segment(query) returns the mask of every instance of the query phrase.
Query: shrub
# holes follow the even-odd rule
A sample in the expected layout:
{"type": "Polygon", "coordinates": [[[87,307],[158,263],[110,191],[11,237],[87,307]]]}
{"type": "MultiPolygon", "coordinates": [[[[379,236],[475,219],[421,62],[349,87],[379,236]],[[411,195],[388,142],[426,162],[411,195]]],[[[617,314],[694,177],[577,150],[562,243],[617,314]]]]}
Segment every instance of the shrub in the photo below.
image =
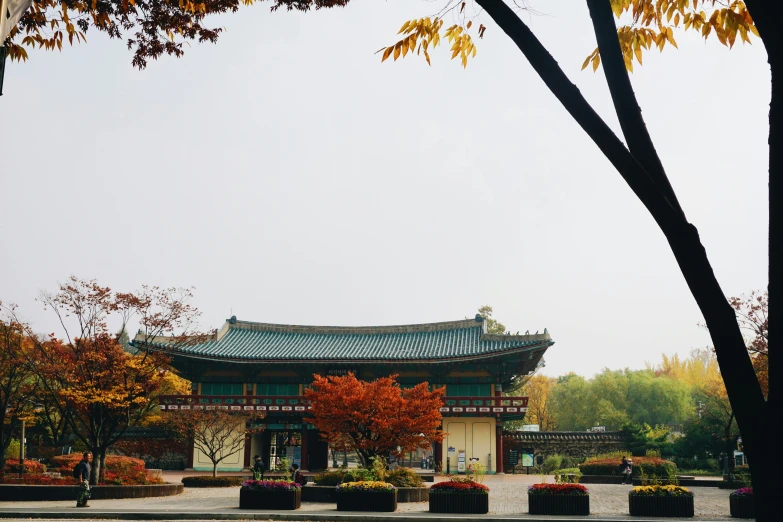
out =
{"type": "Polygon", "coordinates": [[[387,475],[386,481],[397,487],[422,487],[423,483],[423,479],[419,475],[409,468],[398,468],[387,475]]]}
{"type": "Polygon", "coordinates": [[[379,478],[374,474],[372,470],[364,468],[357,468],[345,472],[343,478],[343,482],[352,482],[375,481],[379,478]]]}
{"type": "Polygon", "coordinates": [[[585,486],[578,484],[535,484],[528,486],[528,494],[533,495],[564,495],[583,496],[588,495],[588,491],[585,486]]]}
{"type": "MultiPolygon", "coordinates": [[[[143,460],[135,458],[122,456],[106,456],[105,461],[105,469],[107,472],[120,473],[124,473],[140,471],[145,469],[145,464],[143,460]]],[[[64,474],[70,474],[75,466],[82,460],[82,454],[71,454],[52,457],[52,467],[64,474]]]]}
{"type": "MultiPolygon", "coordinates": [[[[675,474],[677,469],[676,465],[670,461],[658,458],[638,457],[633,457],[633,476],[639,476],[642,468],[647,476],[667,477],[675,474]]],[[[579,465],[579,469],[583,475],[621,475],[620,467],[622,460],[617,458],[610,458],[612,459],[590,460],[579,465]]]]}
{"type": "Polygon", "coordinates": [[[337,486],[337,492],[347,492],[360,491],[371,492],[392,491],[396,489],[392,484],[386,482],[376,481],[362,481],[358,482],[345,482],[337,486]]]}
{"type": "Polygon", "coordinates": [[[692,492],[686,488],[680,486],[670,485],[654,485],[650,486],[641,486],[635,487],[629,492],[629,496],[667,496],[672,497],[693,496],[692,492]]]}
{"type": "Polygon", "coordinates": [[[447,493],[460,492],[467,492],[481,494],[487,494],[491,490],[486,485],[471,481],[460,480],[450,479],[452,480],[435,483],[429,490],[434,491],[447,493]]]}
{"type": "Polygon", "coordinates": [[[242,489],[249,490],[259,490],[282,491],[293,491],[301,488],[301,486],[294,482],[286,480],[255,480],[251,479],[242,483],[242,489]]]}
{"type": "MultiPolygon", "coordinates": [[[[24,462],[24,469],[25,473],[39,474],[46,471],[46,467],[41,463],[37,461],[25,459],[24,462]]],[[[7,473],[20,473],[19,459],[8,458],[5,463],[4,472],[7,473]]]]}
{"type": "Polygon", "coordinates": [[[326,471],[315,475],[314,481],[316,485],[329,486],[335,486],[343,481],[344,473],[340,471],[326,471]]]}
{"type": "Polygon", "coordinates": [[[182,478],[182,482],[185,487],[201,488],[214,487],[231,487],[242,486],[246,480],[246,476],[222,476],[214,477],[205,475],[203,476],[191,476],[182,478]]]}
{"type": "Polygon", "coordinates": [[[562,461],[562,456],[554,454],[546,457],[543,463],[542,467],[545,474],[550,474],[556,470],[560,469],[562,461]]]}
{"type": "Polygon", "coordinates": [[[598,460],[616,459],[619,461],[621,461],[623,457],[627,457],[631,455],[630,451],[624,450],[619,450],[617,451],[603,453],[590,457],[585,458],[585,462],[597,461],[598,460]]]}
{"type": "Polygon", "coordinates": [[[581,478],[582,474],[579,468],[567,468],[558,470],[553,474],[557,483],[578,483],[580,478],[581,478]],[[569,475],[573,475],[573,477],[569,477],[569,475]]]}
{"type": "Polygon", "coordinates": [[[26,474],[20,482],[18,476],[6,476],[2,483],[7,484],[43,485],[75,485],[75,480],[71,478],[54,478],[48,475],[40,474],[32,474],[28,475],[26,474]]]}

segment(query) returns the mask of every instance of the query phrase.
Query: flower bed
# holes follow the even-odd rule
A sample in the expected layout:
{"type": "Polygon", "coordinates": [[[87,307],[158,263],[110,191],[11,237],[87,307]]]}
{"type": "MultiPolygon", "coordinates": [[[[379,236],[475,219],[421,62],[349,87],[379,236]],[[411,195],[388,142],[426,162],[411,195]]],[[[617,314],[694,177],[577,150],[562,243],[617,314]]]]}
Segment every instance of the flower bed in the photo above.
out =
{"type": "Polygon", "coordinates": [[[587,488],[581,484],[567,483],[559,484],[535,484],[528,487],[529,513],[539,515],[589,515],[589,494],[587,488]]]}
{"type": "MultiPolygon", "coordinates": [[[[163,480],[157,476],[149,476],[146,471],[144,461],[136,458],[120,456],[106,456],[101,484],[108,485],[143,485],[164,484],[163,480]]],[[[81,454],[70,454],[72,455],[56,456],[51,459],[52,463],[51,469],[60,472],[64,478],[68,478],[73,484],[72,470],[82,459],[81,454]]]]}
{"type": "Polygon", "coordinates": [[[729,498],[730,502],[730,512],[732,517],[739,518],[755,518],[753,488],[749,487],[745,487],[731,493],[729,498]]]}
{"type": "Polygon", "coordinates": [[[436,513],[455,513],[484,514],[488,513],[489,487],[475,482],[453,481],[436,482],[430,489],[429,500],[429,511],[436,513]]]}
{"type": "Polygon", "coordinates": [[[629,511],[632,516],[677,517],[694,517],[694,510],[693,493],[686,488],[680,486],[669,485],[665,486],[644,486],[634,487],[629,493],[629,511]]]}
{"type": "Polygon", "coordinates": [[[286,480],[247,480],[243,484],[240,490],[240,500],[239,505],[240,509],[269,509],[292,510],[298,509],[301,505],[301,486],[297,483],[286,480]]]}
{"type": "Polygon", "coordinates": [[[362,482],[349,482],[340,484],[336,487],[337,499],[337,511],[366,511],[389,512],[397,511],[397,491],[396,487],[389,483],[377,481],[364,481],[362,482]]]}

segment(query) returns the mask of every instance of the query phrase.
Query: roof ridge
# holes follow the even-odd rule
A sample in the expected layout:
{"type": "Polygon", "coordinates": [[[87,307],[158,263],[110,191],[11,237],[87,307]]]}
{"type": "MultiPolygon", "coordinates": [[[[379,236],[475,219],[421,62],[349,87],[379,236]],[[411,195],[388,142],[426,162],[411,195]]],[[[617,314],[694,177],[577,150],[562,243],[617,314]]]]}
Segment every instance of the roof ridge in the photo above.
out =
{"type": "Polygon", "coordinates": [[[289,333],[316,334],[390,334],[422,332],[430,332],[474,328],[481,328],[483,324],[472,318],[463,320],[440,322],[403,325],[371,326],[319,326],[264,323],[236,320],[227,320],[230,329],[239,329],[261,331],[289,333]]]}

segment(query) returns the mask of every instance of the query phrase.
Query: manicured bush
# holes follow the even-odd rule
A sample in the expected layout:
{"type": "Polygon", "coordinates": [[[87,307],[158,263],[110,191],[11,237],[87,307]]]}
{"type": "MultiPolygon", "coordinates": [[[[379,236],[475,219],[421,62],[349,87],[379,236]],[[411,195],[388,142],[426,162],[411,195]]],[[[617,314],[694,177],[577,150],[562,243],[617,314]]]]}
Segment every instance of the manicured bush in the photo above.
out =
{"type": "MultiPolygon", "coordinates": [[[[143,460],[135,458],[122,456],[106,456],[105,463],[105,470],[116,473],[122,473],[143,470],[145,469],[145,464],[143,460]]],[[[52,457],[52,467],[64,474],[70,474],[73,469],[82,459],[82,454],[65,455],[52,457]]]]}
{"type": "Polygon", "coordinates": [[[542,465],[543,470],[546,474],[550,474],[556,470],[560,469],[562,461],[562,457],[559,455],[551,455],[546,457],[542,465]]]}
{"type": "Polygon", "coordinates": [[[68,477],[54,478],[49,475],[38,473],[40,474],[27,474],[23,475],[23,479],[20,481],[17,475],[6,475],[2,483],[6,484],[41,485],[73,485],[77,482],[72,478],[68,477]]]}
{"type": "Polygon", "coordinates": [[[243,481],[241,490],[255,490],[284,491],[296,490],[301,488],[301,485],[288,480],[258,480],[251,479],[243,481]]]}
{"type": "MultiPolygon", "coordinates": [[[[36,474],[45,472],[46,468],[43,464],[37,461],[25,459],[24,462],[24,472],[36,474]]],[[[19,473],[20,469],[19,463],[19,459],[8,458],[5,463],[4,470],[5,473],[19,473]]]]}
{"type": "Polygon", "coordinates": [[[579,468],[567,468],[565,469],[560,469],[555,471],[554,475],[556,482],[561,483],[578,483],[580,478],[581,478],[582,474],[579,468]]]}
{"type": "Polygon", "coordinates": [[[392,491],[396,489],[392,484],[380,481],[363,481],[361,482],[345,482],[337,486],[337,493],[358,491],[365,492],[373,492],[392,491]]]}
{"type": "MultiPolygon", "coordinates": [[[[651,457],[634,457],[632,469],[635,477],[639,475],[643,468],[644,472],[648,477],[654,475],[660,478],[665,478],[676,473],[677,467],[672,461],[651,457]]],[[[621,459],[612,458],[610,459],[590,460],[578,465],[582,475],[621,475],[621,459]]]]}
{"type": "Polygon", "coordinates": [[[201,488],[212,487],[231,487],[242,486],[248,478],[244,476],[219,476],[215,477],[204,475],[202,476],[191,476],[182,478],[182,482],[185,487],[201,488]]]}
{"type": "Polygon", "coordinates": [[[340,471],[326,471],[316,475],[314,478],[314,482],[316,485],[327,486],[335,486],[341,483],[344,477],[344,473],[340,471]]]}
{"type": "Polygon", "coordinates": [[[423,487],[423,480],[421,476],[409,468],[398,468],[388,474],[386,478],[386,482],[390,483],[397,487],[423,487]]]}

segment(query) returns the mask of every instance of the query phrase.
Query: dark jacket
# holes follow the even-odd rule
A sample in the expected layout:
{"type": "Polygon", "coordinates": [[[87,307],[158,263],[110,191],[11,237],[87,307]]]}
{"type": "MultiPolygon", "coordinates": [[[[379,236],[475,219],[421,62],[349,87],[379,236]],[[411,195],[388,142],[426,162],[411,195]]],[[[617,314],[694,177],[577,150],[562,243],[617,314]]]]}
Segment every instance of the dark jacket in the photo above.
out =
{"type": "Polygon", "coordinates": [[[89,462],[83,460],[77,465],[80,469],[80,481],[89,481],[90,477],[91,470],[91,466],[89,462]]]}
{"type": "Polygon", "coordinates": [[[262,473],[265,471],[264,468],[264,464],[262,460],[259,460],[254,462],[253,471],[257,473],[262,473]]]}

